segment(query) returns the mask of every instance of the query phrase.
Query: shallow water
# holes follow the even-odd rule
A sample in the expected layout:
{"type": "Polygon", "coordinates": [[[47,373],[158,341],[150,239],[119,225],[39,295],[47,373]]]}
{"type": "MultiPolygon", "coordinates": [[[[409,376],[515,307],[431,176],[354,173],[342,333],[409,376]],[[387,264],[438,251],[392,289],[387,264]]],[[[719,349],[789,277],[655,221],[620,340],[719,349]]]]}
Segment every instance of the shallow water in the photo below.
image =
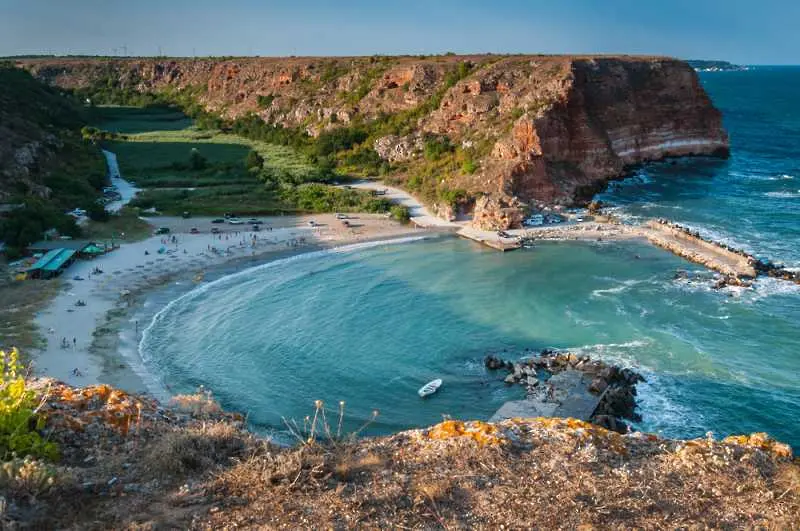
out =
{"type": "MultiPolygon", "coordinates": [[[[313,412],[313,400],[323,399],[333,415],[340,400],[346,401],[346,430],[358,429],[377,408],[381,415],[364,433],[383,433],[439,421],[442,417],[487,418],[506,400],[523,396],[520,388],[505,388],[500,375],[485,372],[481,362],[486,353],[548,347],[569,348],[638,368],[649,381],[640,387],[642,429],[679,437],[765,431],[800,448],[800,428],[796,423],[800,409],[800,288],[773,279],[759,280],[754,290],[712,291],[710,274],[659,249],[638,243],[542,243],[534,249],[502,254],[450,238],[404,244],[360,247],[348,252],[318,252],[282,260],[208,284],[176,300],[159,313],[144,335],[139,349],[149,370],[172,392],[193,391],[200,383],[213,390],[226,407],[247,412],[254,427],[282,431],[285,417],[299,420],[313,412]],[[436,376],[445,379],[441,391],[429,400],[418,399],[416,389],[436,376]],[[691,271],[690,280],[674,279],[678,268],[691,271]]],[[[734,153],[729,161],[691,160],[650,166],[601,195],[627,217],[666,216],[742,246],[759,255],[800,266],[800,197],[800,103],[789,97],[800,81],[800,68],[704,75],[703,80],[717,105],[724,111],[734,153]]]]}

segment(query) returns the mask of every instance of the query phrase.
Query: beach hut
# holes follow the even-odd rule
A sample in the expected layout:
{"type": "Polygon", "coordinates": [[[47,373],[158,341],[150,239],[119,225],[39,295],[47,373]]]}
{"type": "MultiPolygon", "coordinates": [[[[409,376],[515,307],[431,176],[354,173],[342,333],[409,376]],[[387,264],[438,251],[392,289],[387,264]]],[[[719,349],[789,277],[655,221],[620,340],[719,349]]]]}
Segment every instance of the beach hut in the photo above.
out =
{"type": "Polygon", "coordinates": [[[26,272],[28,278],[41,278],[48,279],[59,275],[71,265],[75,259],[76,251],[72,249],[58,248],[49,251],[36,261],[26,272]]]}

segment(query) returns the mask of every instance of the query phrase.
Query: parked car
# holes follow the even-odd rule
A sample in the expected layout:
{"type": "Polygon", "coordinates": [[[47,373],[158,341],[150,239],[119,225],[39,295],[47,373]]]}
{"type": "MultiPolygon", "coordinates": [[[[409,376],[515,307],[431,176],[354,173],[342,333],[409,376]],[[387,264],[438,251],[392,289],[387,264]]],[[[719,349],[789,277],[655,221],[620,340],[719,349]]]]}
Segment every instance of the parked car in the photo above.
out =
{"type": "Polygon", "coordinates": [[[219,228],[217,227],[212,227],[211,232],[213,234],[217,234],[221,232],[219,228]]]}
{"type": "Polygon", "coordinates": [[[261,224],[263,222],[259,220],[254,218],[252,218],[248,220],[248,223],[255,225],[261,224]]]}
{"type": "Polygon", "coordinates": [[[168,234],[170,233],[170,229],[167,227],[159,227],[155,232],[155,234],[159,235],[162,234],[168,234]]]}
{"type": "Polygon", "coordinates": [[[348,219],[348,216],[345,214],[340,213],[336,213],[335,215],[336,219],[343,220],[348,219]]]}
{"type": "Polygon", "coordinates": [[[261,230],[261,226],[258,224],[253,224],[251,228],[252,231],[257,232],[261,230]]]}
{"type": "Polygon", "coordinates": [[[244,224],[244,221],[238,218],[236,218],[232,217],[227,219],[228,223],[232,225],[239,225],[244,224]]]}
{"type": "Polygon", "coordinates": [[[191,213],[187,211],[184,211],[182,214],[182,218],[185,219],[187,219],[191,217],[191,213]]]}
{"type": "Polygon", "coordinates": [[[197,227],[193,227],[190,229],[190,233],[193,234],[199,234],[199,231],[197,227]]]}
{"type": "Polygon", "coordinates": [[[218,219],[214,219],[210,222],[213,224],[220,224],[225,223],[225,219],[221,218],[216,218],[218,219]]]}

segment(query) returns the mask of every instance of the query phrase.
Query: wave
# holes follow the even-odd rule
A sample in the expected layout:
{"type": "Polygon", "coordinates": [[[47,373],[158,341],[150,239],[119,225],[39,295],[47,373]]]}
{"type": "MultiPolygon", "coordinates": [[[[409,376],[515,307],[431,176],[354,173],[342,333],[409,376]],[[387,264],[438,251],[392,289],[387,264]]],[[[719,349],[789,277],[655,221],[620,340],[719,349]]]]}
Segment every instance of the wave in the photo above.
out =
{"type": "Polygon", "coordinates": [[[766,192],[763,196],[774,198],[785,198],[789,199],[800,198],[800,190],[795,192],[787,191],[780,191],[766,192]]]}
{"type": "MultiPolygon", "coordinates": [[[[168,302],[164,307],[154,314],[148,325],[142,330],[141,337],[137,348],[140,359],[145,366],[149,365],[151,361],[147,347],[149,343],[153,329],[176,305],[192,300],[214,288],[255,273],[287,264],[302,261],[306,261],[337,254],[353,253],[359,251],[381,246],[396,245],[431,239],[429,235],[415,236],[384,240],[379,240],[345,245],[322,250],[302,253],[257,265],[229,274],[197,287],[168,302]]],[[[149,390],[154,394],[164,396],[165,391],[160,384],[154,389],[149,390]]],[[[146,383],[149,387],[156,385],[155,378],[146,378],[146,383]]]]}
{"type": "Polygon", "coordinates": [[[647,281],[641,280],[631,279],[629,280],[622,281],[614,280],[621,285],[614,287],[610,288],[596,289],[591,292],[590,297],[595,298],[622,293],[632,287],[647,281]]]}

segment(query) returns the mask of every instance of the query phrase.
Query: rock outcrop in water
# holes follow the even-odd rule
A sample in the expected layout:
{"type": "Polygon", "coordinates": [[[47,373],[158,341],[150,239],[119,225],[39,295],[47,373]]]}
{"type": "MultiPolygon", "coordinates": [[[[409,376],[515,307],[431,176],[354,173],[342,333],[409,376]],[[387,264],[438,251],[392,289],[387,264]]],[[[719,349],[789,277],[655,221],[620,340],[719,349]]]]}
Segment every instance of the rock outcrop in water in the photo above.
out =
{"type": "MultiPolygon", "coordinates": [[[[699,83],[695,71],[683,61],[656,57],[485,56],[332,58],[260,58],[177,60],[155,59],[104,60],[68,59],[29,60],[18,63],[41,79],[63,88],[113,87],[124,92],[192,92],[203,107],[231,119],[253,113],[268,123],[304,129],[314,136],[326,130],[393,117],[392,125],[366,148],[373,149],[383,158],[396,164],[401,179],[412,179],[431,170],[425,166],[425,143],[431,139],[443,140],[470,158],[467,164],[439,165],[432,186],[465,191],[472,199],[488,193],[493,198],[492,206],[512,202],[570,203],[587,198],[608,180],[623,175],[629,166],[670,156],[728,154],[728,140],[718,113],[699,83]]],[[[498,218],[513,227],[520,215],[489,215],[492,226],[498,218]]]]}

